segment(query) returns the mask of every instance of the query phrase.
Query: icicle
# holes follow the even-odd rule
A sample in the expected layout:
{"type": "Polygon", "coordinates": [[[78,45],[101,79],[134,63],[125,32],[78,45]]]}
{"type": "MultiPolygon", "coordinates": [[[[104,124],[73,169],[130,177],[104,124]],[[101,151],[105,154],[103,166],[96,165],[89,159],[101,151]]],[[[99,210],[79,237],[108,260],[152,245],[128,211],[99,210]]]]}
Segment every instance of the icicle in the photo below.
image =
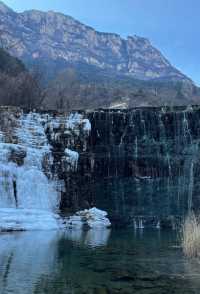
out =
{"type": "Polygon", "coordinates": [[[137,161],[138,155],[138,140],[136,135],[135,142],[135,158],[137,161]]]}
{"type": "Polygon", "coordinates": [[[137,223],[135,219],[134,220],[134,229],[138,229],[137,223]]]}
{"type": "Polygon", "coordinates": [[[144,229],[144,227],[143,220],[142,219],[136,220],[134,218],[134,229],[144,229]]]}
{"type": "Polygon", "coordinates": [[[191,133],[189,127],[188,121],[186,116],[186,112],[183,112],[183,127],[184,131],[183,131],[185,139],[187,139],[188,136],[189,138],[190,143],[192,143],[192,138],[191,133]]]}
{"type": "Polygon", "coordinates": [[[79,156],[78,152],[73,151],[67,148],[65,150],[65,156],[66,154],[65,159],[68,164],[69,164],[68,169],[68,171],[73,170],[71,171],[76,171],[78,166],[78,162],[79,156]]]}
{"type": "Polygon", "coordinates": [[[160,229],[160,221],[158,221],[156,225],[156,229],[160,229]]]}
{"type": "Polygon", "coordinates": [[[188,208],[189,212],[191,211],[192,207],[193,190],[194,182],[194,174],[193,169],[194,171],[194,165],[193,161],[191,162],[190,171],[189,183],[188,192],[188,208]]]}
{"type": "Polygon", "coordinates": [[[139,221],[139,227],[137,228],[141,229],[144,229],[143,220],[141,218],[139,221]]]}

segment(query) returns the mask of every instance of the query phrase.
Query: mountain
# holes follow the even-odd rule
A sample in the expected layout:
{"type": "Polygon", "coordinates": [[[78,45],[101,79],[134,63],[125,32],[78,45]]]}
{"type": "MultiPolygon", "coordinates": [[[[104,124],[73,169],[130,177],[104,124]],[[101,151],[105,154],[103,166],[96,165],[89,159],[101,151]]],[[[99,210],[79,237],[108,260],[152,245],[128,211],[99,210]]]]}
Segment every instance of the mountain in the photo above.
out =
{"type": "Polygon", "coordinates": [[[0,49],[0,72],[6,74],[7,74],[11,76],[16,76],[21,73],[25,71],[26,70],[24,64],[18,59],[14,57],[13,57],[7,52],[1,48],[0,49]]]}
{"type": "Polygon", "coordinates": [[[34,10],[17,13],[8,7],[0,1],[0,39],[2,46],[8,50],[12,55],[22,60],[29,69],[38,69],[43,76],[42,83],[46,87],[44,108],[55,108],[68,110],[75,109],[114,108],[123,108],[141,106],[180,105],[199,104],[200,98],[200,91],[189,78],[174,67],[170,63],[147,39],[136,36],[131,36],[125,39],[116,34],[97,32],[92,28],[83,24],[71,17],[63,14],[51,11],[45,12],[34,10]]]}
{"type": "Polygon", "coordinates": [[[152,79],[186,79],[188,78],[171,65],[169,61],[155,48],[151,44],[148,39],[143,38],[136,36],[129,37],[125,40],[116,34],[97,32],[92,28],[83,24],[69,16],[51,11],[43,12],[34,10],[26,11],[22,13],[16,13],[1,2],[0,5],[0,14],[1,22],[0,26],[3,42],[8,46],[15,44],[11,50],[14,55],[28,63],[41,63],[52,68],[57,71],[65,68],[67,64],[92,66],[105,71],[130,76],[139,79],[147,80],[152,79]]]}

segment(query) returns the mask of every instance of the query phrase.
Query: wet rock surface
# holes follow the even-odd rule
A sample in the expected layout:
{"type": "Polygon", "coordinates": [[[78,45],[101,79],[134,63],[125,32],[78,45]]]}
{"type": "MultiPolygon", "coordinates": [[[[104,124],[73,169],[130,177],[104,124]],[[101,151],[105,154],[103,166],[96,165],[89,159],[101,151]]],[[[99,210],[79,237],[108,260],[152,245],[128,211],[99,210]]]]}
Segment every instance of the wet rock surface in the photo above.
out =
{"type": "Polygon", "coordinates": [[[196,209],[200,208],[199,189],[199,173],[200,159],[199,155],[200,125],[200,109],[196,107],[187,108],[181,107],[173,108],[144,108],[120,111],[109,111],[101,110],[86,114],[91,124],[91,131],[88,138],[80,138],[80,142],[75,144],[80,153],[76,173],[65,174],[66,191],[61,206],[63,210],[68,209],[86,208],[93,205],[101,209],[108,211],[111,222],[121,226],[132,224],[137,228],[150,227],[157,227],[174,228],[179,224],[182,217],[190,209],[196,209]]]}
{"type": "MultiPolygon", "coordinates": [[[[108,216],[112,223],[121,226],[131,225],[138,229],[149,227],[162,228],[176,228],[185,214],[191,209],[199,209],[200,205],[199,191],[200,185],[199,179],[200,165],[200,107],[180,107],[170,108],[164,107],[162,108],[138,108],[130,110],[99,110],[91,112],[74,112],[70,114],[48,112],[42,113],[29,114],[33,118],[33,122],[39,120],[36,125],[39,129],[37,136],[31,135],[33,148],[36,144],[44,144],[43,140],[44,136],[51,154],[51,158],[44,153],[41,168],[47,178],[56,180],[58,184],[57,190],[60,194],[60,210],[64,216],[73,214],[78,211],[95,207],[108,212],[108,216]],[[40,136],[40,128],[44,134],[40,136]]],[[[9,161],[22,168],[27,156],[23,142],[28,142],[25,133],[16,134],[13,130],[18,129],[21,113],[19,109],[1,108],[0,129],[0,137],[4,136],[3,143],[9,151],[9,161]]],[[[30,126],[29,131],[33,130],[36,126],[30,126]]],[[[23,125],[19,128],[23,129],[23,125]]]]}

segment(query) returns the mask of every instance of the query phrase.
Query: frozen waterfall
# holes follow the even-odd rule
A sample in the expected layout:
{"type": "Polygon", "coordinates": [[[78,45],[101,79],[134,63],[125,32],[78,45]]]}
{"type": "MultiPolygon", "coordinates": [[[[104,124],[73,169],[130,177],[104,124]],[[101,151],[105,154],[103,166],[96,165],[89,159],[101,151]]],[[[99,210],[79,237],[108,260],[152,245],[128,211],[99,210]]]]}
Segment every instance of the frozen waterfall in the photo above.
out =
{"type": "MultiPolygon", "coordinates": [[[[6,109],[2,108],[0,111],[0,231],[35,230],[51,230],[68,228],[64,218],[59,216],[59,210],[61,198],[61,193],[66,191],[64,174],[77,173],[79,158],[79,136],[83,138],[83,149],[87,149],[87,139],[91,129],[90,121],[81,114],[77,113],[73,113],[68,116],[64,114],[38,113],[34,112],[24,113],[19,109],[6,109]]],[[[88,227],[103,227],[110,226],[110,223],[105,216],[99,216],[102,212],[93,208],[90,212],[88,222],[88,227]]]]}
{"type": "Polygon", "coordinates": [[[52,157],[51,152],[51,147],[48,143],[45,132],[45,123],[44,118],[39,114],[33,113],[25,114],[21,113],[19,118],[12,117],[12,132],[7,132],[7,125],[1,134],[0,141],[0,230],[19,230],[42,229],[57,229],[59,216],[55,212],[57,212],[60,200],[60,194],[58,190],[58,182],[51,174],[52,157]],[[8,141],[13,143],[7,143],[8,141]]]}

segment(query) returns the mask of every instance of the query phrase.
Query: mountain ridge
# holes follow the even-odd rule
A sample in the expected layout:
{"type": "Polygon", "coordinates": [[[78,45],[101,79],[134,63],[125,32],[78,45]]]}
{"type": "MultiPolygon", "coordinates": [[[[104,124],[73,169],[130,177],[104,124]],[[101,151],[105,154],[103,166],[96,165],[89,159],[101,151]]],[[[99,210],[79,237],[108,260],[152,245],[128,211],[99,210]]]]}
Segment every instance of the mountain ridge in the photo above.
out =
{"type": "Polygon", "coordinates": [[[125,38],[115,33],[100,32],[89,26],[84,24],[72,17],[59,12],[50,11],[30,10],[18,13],[11,9],[2,2],[0,2],[0,8],[1,20],[0,29],[2,33],[1,37],[8,47],[15,43],[17,44],[9,51],[15,56],[22,59],[28,65],[31,63],[46,64],[48,69],[48,63],[55,62],[59,63],[54,71],[57,73],[65,68],[67,64],[75,64],[84,63],[89,66],[96,66],[97,69],[102,69],[113,74],[120,74],[130,76],[138,79],[147,80],[165,78],[172,80],[191,80],[172,65],[157,48],[155,48],[147,38],[141,37],[135,35],[125,38]]]}
{"type": "Polygon", "coordinates": [[[51,11],[30,10],[18,13],[0,2],[0,40],[10,54],[21,60],[32,73],[43,89],[43,104],[39,106],[46,109],[66,110],[106,108],[124,108],[158,106],[175,106],[195,104],[199,104],[200,98],[200,88],[196,87],[192,80],[175,68],[171,64],[159,50],[152,45],[149,39],[135,35],[125,38],[115,33],[100,32],[63,13],[51,11]]]}

